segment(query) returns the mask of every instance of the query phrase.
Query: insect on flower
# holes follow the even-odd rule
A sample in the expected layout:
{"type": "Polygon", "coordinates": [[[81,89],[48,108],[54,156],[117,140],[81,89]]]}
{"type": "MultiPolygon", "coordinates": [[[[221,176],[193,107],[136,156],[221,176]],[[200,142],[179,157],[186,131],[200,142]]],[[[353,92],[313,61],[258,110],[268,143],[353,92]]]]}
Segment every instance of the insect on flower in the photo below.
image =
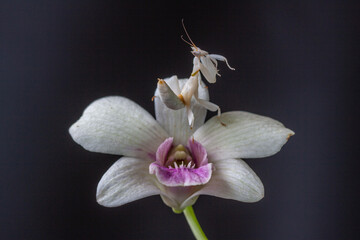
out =
{"type": "MultiPolygon", "coordinates": [[[[209,54],[207,51],[203,50],[196,46],[190,37],[187,31],[183,22],[182,23],[183,27],[186,34],[190,42],[186,41],[181,35],[182,40],[191,46],[192,51],[191,52],[199,61],[198,65],[199,67],[200,68],[195,70],[199,71],[199,69],[209,83],[215,83],[216,81],[216,75],[221,76],[218,72],[217,66],[218,66],[217,60],[218,61],[224,61],[227,65],[229,69],[234,70],[236,68],[232,68],[228,63],[227,59],[223,56],[216,54],[209,54]]],[[[192,74],[192,75],[195,74],[194,70],[192,74]]],[[[195,62],[194,65],[195,67],[195,62]]]]}
{"type": "Polygon", "coordinates": [[[202,50],[193,43],[182,20],[183,28],[190,42],[186,41],[181,35],[182,40],[190,45],[192,50],[191,52],[194,56],[193,63],[193,69],[191,75],[181,90],[177,82],[173,90],[163,79],[158,79],[158,86],[160,98],[165,105],[170,109],[177,110],[186,107],[189,125],[192,129],[194,122],[194,115],[191,109],[191,100],[193,96],[200,105],[211,111],[218,111],[218,117],[222,114],[219,106],[206,100],[202,99],[198,97],[198,90],[199,86],[204,87],[202,85],[200,72],[202,73],[209,83],[216,83],[216,75],[220,75],[217,68],[218,65],[217,60],[224,61],[231,70],[235,70],[228,63],[226,58],[220,55],[214,54],[210,54],[206,51],[202,50]]]}

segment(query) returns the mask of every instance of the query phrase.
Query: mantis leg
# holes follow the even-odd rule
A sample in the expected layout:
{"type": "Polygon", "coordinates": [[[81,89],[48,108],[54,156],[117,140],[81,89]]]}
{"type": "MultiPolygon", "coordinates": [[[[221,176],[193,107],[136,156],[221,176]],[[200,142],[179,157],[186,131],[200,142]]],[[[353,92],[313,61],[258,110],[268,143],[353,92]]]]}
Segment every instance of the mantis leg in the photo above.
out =
{"type": "Polygon", "coordinates": [[[210,111],[218,111],[218,115],[220,118],[221,112],[220,107],[217,105],[206,100],[198,98],[198,94],[196,93],[195,92],[194,96],[198,103],[210,111]]]}
{"type": "Polygon", "coordinates": [[[193,128],[194,122],[194,115],[192,111],[190,106],[186,105],[186,108],[188,119],[189,124],[191,129],[193,128]]]}
{"type": "Polygon", "coordinates": [[[165,81],[161,79],[158,79],[158,84],[157,84],[161,101],[169,108],[174,110],[178,110],[179,109],[184,108],[185,105],[183,101],[176,95],[165,81]]]}

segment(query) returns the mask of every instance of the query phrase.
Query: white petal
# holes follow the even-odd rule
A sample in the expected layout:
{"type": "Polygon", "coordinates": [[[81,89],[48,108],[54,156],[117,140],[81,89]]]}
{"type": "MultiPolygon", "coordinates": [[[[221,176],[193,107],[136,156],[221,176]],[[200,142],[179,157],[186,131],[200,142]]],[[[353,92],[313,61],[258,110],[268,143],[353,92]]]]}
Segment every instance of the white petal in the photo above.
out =
{"type": "Polygon", "coordinates": [[[108,207],[116,207],[143,198],[154,195],[160,194],[160,190],[156,186],[154,182],[155,180],[153,176],[149,174],[149,162],[141,159],[124,157],[114,163],[103,176],[100,181],[97,188],[97,200],[99,204],[108,207]]]}
{"type": "Polygon", "coordinates": [[[227,199],[231,199],[244,202],[255,202],[261,200],[264,196],[264,188],[262,183],[258,176],[254,172],[243,160],[239,159],[228,159],[216,162],[212,177],[210,181],[201,190],[197,192],[188,199],[190,199],[201,194],[206,195],[210,195],[218,197],[227,199]]]}
{"type": "MultiPolygon", "coordinates": [[[[170,109],[164,105],[159,97],[155,97],[155,111],[156,119],[164,129],[168,132],[170,136],[174,137],[174,144],[176,145],[181,144],[186,145],[189,138],[195,131],[197,129],[204,123],[206,115],[206,109],[199,105],[193,97],[192,102],[192,111],[194,115],[194,125],[192,129],[190,127],[188,121],[188,117],[187,113],[186,108],[175,110],[170,109]]],[[[199,98],[203,99],[208,100],[209,98],[208,90],[205,85],[201,80],[200,85],[198,89],[199,93],[199,98]]],[[[170,78],[164,79],[170,87],[176,93],[172,87],[176,85],[177,78],[170,78]]],[[[180,89],[184,86],[186,79],[181,79],[177,81],[179,81],[180,89]]],[[[158,88],[155,90],[155,96],[159,96],[158,88]]]]}
{"type": "Polygon", "coordinates": [[[221,159],[238,158],[256,158],[269,156],[277,153],[286,142],[290,136],[294,135],[294,132],[286,128],[279,122],[270,118],[250,113],[237,111],[224,113],[219,117],[213,117],[194,133],[194,138],[206,148],[208,155],[209,161],[216,161],[221,159]]]}
{"type": "Polygon", "coordinates": [[[164,203],[168,206],[180,212],[186,208],[188,206],[190,206],[194,204],[198,198],[198,196],[188,197],[191,196],[194,191],[195,193],[199,187],[200,189],[200,186],[183,187],[166,187],[165,185],[164,190],[160,195],[164,203]]]}
{"type": "Polygon", "coordinates": [[[112,97],[107,97],[97,100],[88,106],[79,120],[70,127],[69,132],[75,141],[89,151],[129,156],[149,159],[149,157],[154,155],[158,147],[168,136],[167,134],[150,114],[134,102],[126,98],[114,96],[112,97]]]}

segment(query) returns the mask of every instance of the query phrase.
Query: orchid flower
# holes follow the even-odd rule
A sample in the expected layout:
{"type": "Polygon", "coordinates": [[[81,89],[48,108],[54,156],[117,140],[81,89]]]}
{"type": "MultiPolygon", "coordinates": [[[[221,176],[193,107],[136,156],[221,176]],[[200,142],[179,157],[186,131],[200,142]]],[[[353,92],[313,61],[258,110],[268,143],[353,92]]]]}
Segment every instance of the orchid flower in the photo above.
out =
{"type": "MultiPolygon", "coordinates": [[[[204,123],[206,110],[193,99],[192,109],[195,116],[194,126],[190,129],[187,123],[187,114],[185,109],[171,110],[159,99],[155,97],[155,110],[156,120],[145,110],[134,102],[126,98],[118,96],[112,96],[99,99],[89,105],[85,110],[81,118],[70,127],[69,131],[74,141],[89,151],[111,154],[122,155],[108,170],[99,182],[96,195],[98,203],[106,207],[117,207],[136,200],[154,195],[160,195],[165,204],[170,207],[176,212],[180,212],[195,203],[199,195],[208,195],[245,202],[256,202],[264,197],[264,188],[260,179],[242,158],[257,158],[270,156],[278,152],[294,132],[286,128],[279,122],[270,118],[246,112],[236,111],[223,113],[221,120],[225,125],[220,124],[219,120],[216,116],[204,123]]],[[[209,99],[207,88],[199,88],[198,94],[204,99],[209,99]]],[[[174,83],[171,78],[163,80],[170,86],[174,83]]],[[[179,80],[180,88],[186,83],[187,79],[179,80]]],[[[155,95],[159,94],[157,89],[155,95]]]]}

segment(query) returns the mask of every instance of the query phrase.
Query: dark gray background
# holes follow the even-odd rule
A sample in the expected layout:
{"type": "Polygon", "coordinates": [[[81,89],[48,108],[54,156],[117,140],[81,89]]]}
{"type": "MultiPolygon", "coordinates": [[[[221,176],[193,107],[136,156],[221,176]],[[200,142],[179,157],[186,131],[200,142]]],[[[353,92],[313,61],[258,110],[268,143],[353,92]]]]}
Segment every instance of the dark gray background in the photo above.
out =
{"type": "Polygon", "coordinates": [[[183,216],[174,214],[162,202],[159,196],[150,197],[113,209],[101,207],[96,203],[95,192],[99,179],[118,157],[88,152],[72,141],[67,130],[92,100],[109,95],[123,95],[133,100],[154,114],[151,98],[158,79],[176,74],[180,77],[188,77],[192,67],[190,48],[179,38],[183,33],[180,19],[184,19],[193,40],[203,49],[226,56],[236,71],[229,71],[224,64],[220,64],[221,77],[215,85],[209,86],[212,101],[220,105],[223,111],[244,110],[275,118],[296,132],[280,153],[265,159],[255,159],[247,161],[265,184],[266,197],[258,203],[248,204],[201,195],[194,208],[209,239],[359,239],[359,188],[358,103],[355,94],[359,92],[359,5],[348,1],[272,1],[246,2],[236,1],[157,3],[152,1],[132,3],[121,1],[1,1],[0,6],[0,101],[1,113],[0,239],[193,239],[183,216]]]}

